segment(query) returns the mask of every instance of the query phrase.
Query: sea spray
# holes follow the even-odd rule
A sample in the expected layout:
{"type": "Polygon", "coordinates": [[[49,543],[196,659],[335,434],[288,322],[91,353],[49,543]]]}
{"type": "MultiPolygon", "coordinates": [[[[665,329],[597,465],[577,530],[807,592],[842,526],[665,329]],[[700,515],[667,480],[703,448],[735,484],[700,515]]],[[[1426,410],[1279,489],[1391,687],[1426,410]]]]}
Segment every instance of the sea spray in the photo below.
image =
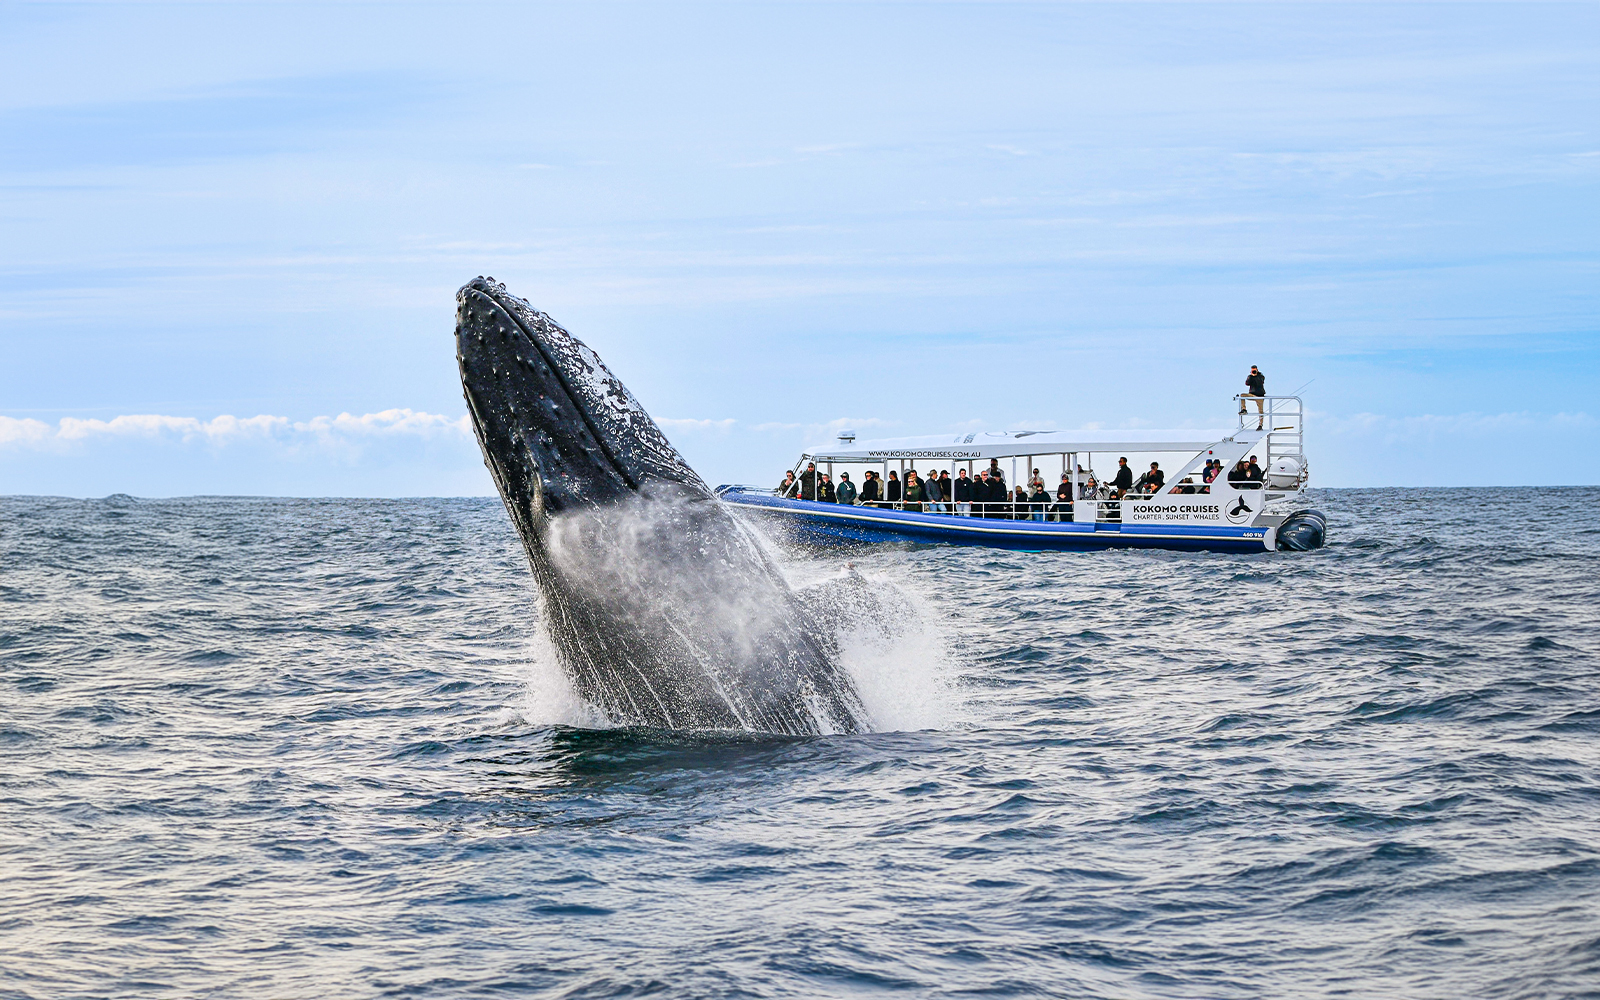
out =
{"type": "Polygon", "coordinates": [[[819,635],[748,527],[722,514],[718,500],[693,496],[674,489],[650,487],[610,504],[562,513],[547,519],[536,573],[542,576],[541,616],[558,658],[574,681],[574,689],[605,718],[618,725],[643,725],[668,717],[671,728],[839,732],[866,729],[866,712],[828,648],[831,637],[819,635]],[[626,633],[573,626],[579,618],[625,624],[626,633]],[[808,716],[802,720],[773,716],[774,705],[808,716]]]}
{"type": "MultiPolygon", "coordinates": [[[[774,629],[787,628],[825,646],[853,681],[860,696],[863,728],[886,731],[944,728],[960,721],[963,702],[943,632],[925,597],[887,568],[858,559],[823,558],[777,541],[753,524],[741,524],[786,580],[801,608],[797,618],[791,602],[773,602],[770,588],[746,586],[734,575],[711,577],[685,572],[680,560],[702,556],[681,498],[645,495],[634,501],[554,518],[547,536],[551,570],[561,573],[565,584],[588,599],[620,604],[647,603],[664,612],[673,628],[647,640],[691,649],[720,694],[736,706],[764,687],[784,681],[748,669],[757,645],[772,638],[774,629]]],[[[540,629],[529,652],[521,716],[533,724],[603,729],[641,724],[611,692],[580,692],[547,628],[540,629]]],[[[812,704],[821,731],[838,730],[824,704],[812,704]]],[[[542,602],[541,618],[552,613],[542,602]]]]}

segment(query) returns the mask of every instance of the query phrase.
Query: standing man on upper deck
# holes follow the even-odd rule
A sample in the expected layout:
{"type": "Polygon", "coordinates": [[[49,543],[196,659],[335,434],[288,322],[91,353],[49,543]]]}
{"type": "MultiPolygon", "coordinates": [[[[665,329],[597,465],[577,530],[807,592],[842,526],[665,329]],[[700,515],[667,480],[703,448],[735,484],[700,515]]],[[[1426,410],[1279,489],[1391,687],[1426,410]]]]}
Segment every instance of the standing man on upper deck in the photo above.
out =
{"type": "Polygon", "coordinates": [[[1125,492],[1132,488],[1134,481],[1132,472],[1127,463],[1126,456],[1118,458],[1118,470],[1111,484],[1118,491],[1125,492]]]}
{"type": "MultiPolygon", "coordinates": [[[[1262,430],[1264,423],[1264,374],[1253,364],[1245,381],[1247,388],[1246,395],[1256,397],[1256,403],[1258,411],[1258,430],[1262,430]]],[[[1241,398],[1239,412],[1242,416],[1246,411],[1246,400],[1241,398]]]]}

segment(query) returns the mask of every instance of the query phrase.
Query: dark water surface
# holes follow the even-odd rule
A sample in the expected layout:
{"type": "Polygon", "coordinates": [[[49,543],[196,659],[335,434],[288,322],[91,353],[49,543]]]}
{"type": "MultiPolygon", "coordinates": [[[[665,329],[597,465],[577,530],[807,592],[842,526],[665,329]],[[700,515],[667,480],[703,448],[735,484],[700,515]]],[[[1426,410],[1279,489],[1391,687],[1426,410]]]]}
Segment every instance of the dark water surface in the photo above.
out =
{"type": "MultiPolygon", "coordinates": [[[[1438,490],[1330,491],[1317,500],[1332,516],[1330,548],[1310,554],[1242,556],[1160,553],[1027,554],[941,548],[882,551],[857,559],[868,577],[912,592],[926,619],[854,665],[885,732],[864,736],[785,739],[586,729],[543,652],[525,562],[498,500],[0,500],[0,997],[638,996],[1600,997],[1600,489],[1550,491],[1438,490]]],[[[815,577],[835,568],[815,561],[792,570],[815,577]]]]}

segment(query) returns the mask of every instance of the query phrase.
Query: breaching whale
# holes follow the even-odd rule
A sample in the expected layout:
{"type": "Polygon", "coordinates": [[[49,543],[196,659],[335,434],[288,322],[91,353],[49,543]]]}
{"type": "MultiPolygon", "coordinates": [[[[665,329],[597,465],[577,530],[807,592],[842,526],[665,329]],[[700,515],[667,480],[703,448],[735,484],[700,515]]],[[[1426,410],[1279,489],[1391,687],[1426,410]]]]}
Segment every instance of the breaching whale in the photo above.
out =
{"type": "Polygon", "coordinates": [[[636,400],[590,348],[492,278],[478,277],[457,292],[456,342],[464,395],[482,452],[527,554],[540,593],[543,622],[578,693],[617,724],[683,729],[732,729],[789,734],[860,731],[866,728],[866,713],[849,677],[840,666],[825,624],[811,618],[756,539],[691,469],[636,400]]]}

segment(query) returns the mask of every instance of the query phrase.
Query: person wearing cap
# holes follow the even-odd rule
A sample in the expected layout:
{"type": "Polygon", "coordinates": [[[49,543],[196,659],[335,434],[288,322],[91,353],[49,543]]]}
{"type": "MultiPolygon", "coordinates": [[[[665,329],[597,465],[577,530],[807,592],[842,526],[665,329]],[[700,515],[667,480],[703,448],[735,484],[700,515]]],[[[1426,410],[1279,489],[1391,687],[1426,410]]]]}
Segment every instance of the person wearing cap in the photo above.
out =
{"type": "Polygon", "coordinates": [[[800,477],[800,499],[816,501],[818,497],[818,474],[814,463],[808,463],[805,470],[800,477]]]}
{"type": "MultiPolygon", "coordinates": [[[[1253,364],[1245,381],[1247,388],[1246,396],[1255,397],[1255,401],[1258,411],[1258,430],[1262,430],[1264,425],[1264,374],[1253,364]]],[[[1246,411],[1246,400],[1241,398],[1239,412],[1242,416],[1246,411]]]]}
{"type": "Polygon", "coordinates": [[[838,503],[844,505],[855,505],[857,497],[857,487],[851,482],[849,472],[840,472],[839,482],[835,488],[835,495],[838,503]]]}
{"type": "Polygon", "coordinates": [[[939,479],[936,474],[930,471],[930,475],[922,482],[924,499],[928,502],[928,513],[944,513],[943,492],[939,479]]]}

